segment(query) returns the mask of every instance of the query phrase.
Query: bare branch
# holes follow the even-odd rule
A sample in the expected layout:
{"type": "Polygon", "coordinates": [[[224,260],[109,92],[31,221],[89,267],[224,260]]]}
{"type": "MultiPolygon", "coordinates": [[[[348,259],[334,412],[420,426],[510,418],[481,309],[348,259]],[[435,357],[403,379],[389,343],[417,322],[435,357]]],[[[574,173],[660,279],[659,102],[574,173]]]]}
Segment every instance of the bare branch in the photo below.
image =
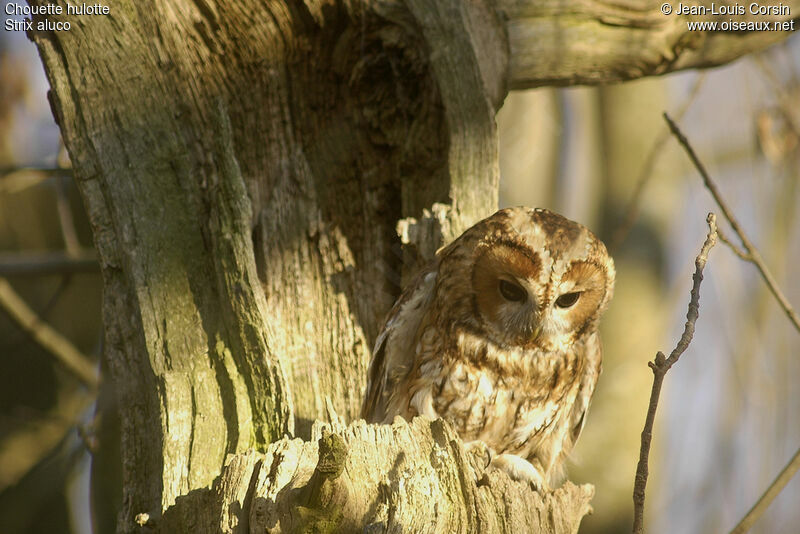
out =
{"type": "Polygon", "coordinates": [[[16,484],[51,452],[64,437],[68,433],[74,428],[81,428],[80,422],[89,407],[95,400],[95,396],[87,393],[79,388],[71,388],[59,395],[59,401],[49,412],[34,416],[26,413],[25,420],[5,428],[0,449],[0,493],[16,484]]]}
{"type": "Polygon", "coordinates": [[[91,391],[96,391],[99,382],[95,368],[87,356],[81,353],[71,342],[40,319],[35,313],[13,289],[6,279],[0,277],[0,306],[19,327],[23,330],[38,344],[57,360],[91,391]]]}
{"type": "MultiPolygon", "coordinates": [[[[551,85],[602,84],[688,69],[718,66],[787,39],[793,31],[694,31],[689,29],[689,22],[717,23],[720,30],[729,17],[725,15],[704,15],[694,16],[663,14],[661,1],[613,3],[596,0],[586,0],[579,2],[546,2],[534,0],[498,0],[497,5],[506,14],[510,48],[510,89],[521,89],[551,85]]],[[[785,0],[786,14],[774,16],[744,15],[738,21],[768,23],[774,30],[776,22],[791,24],[791,20],[800,10],[800,0],[785,0]]],[[[666,6],[677,8],[679,2],[667,2],[666,6]]]]}
{"type": "Polygon", "coordinates": [[[695,260],[695,270],[684,330],[675,348],[667,359],[662,352],[658,352],[653,362],[648,362],[649,367],[653,370],[654,378],[645,425],[641,435],[640,457],[638,462],[633,493],[634,513],[633,534],[639,534],[643,533],[645,492],[648,473],[649,454],[652,438],[652,431],[661,389],[666,372],[675,364],[688,347],[692,339],[695,329],[695,324],[699,315],[699,296],[700,285],[703,279],[703,272],[709,252],[716,242],[717,235],[716,218],[713,213],[708,213],[707,220],[709,231],[700,252],[695,260]]]}
{"type": "Polygon", "coordinates": [[[72,175],[72,169],[54,168],[20,167],[0,167],[0,194],[7,193],[16,193],[39,184],[53,177],[72,175]]]}
{"type": "Polygon", "coordinates": [[[745,261],[751,261],[752,257],[745,251],[740,248],[736,243],[732,242],[722,230],[719,227],[717,231],[720,240],[725,244],[740,258],[745,261]]]}
{"type": "Polygon", "coordinates": [[[62,252],[36,252],[0,253],[0,276],[33,276],[53,274],[65,274],[99,272],[99,266],[95,251],[84,249],[74,256],[70,256],[62,252]]]}
{"type": "MultiPolygon", "coordinates": [[[[726,243],[738,257],[755,265],[769,288],[797,330],[800,331],[800,322],[796,313],[778,286],[774,278],[764,263],[760,254],[744,233],[741,227],[724,200],[721,196],[717,187],[696,155],[688,140],[668,115],[664,113],[664,117],[673,133],[684,148],[703,179],[704,183],[740,240],[745,250],[741,249],[718,230],[718,234],[721,240],[726,243]]],[[[794,456],[757,502],[733,530],[730,534],[740,534],[747,532],[768,507],[772,501],[800,468],[800,448],[794,456]]]]}
{"type": "Polygon", "coordinates": [[[19,172],[33,172],[42,174],[47,177],[58,176],[72,176],[73,171],[69,168],[55,167],[37,167],[15,166],[5,166],[0,168],[0,178],[4,179],[8,179],[11,174],[19,172]]]}
{"type": "Polygon", "coordinates": [[[760,516],[764,513],[774,499],[782,490],[800,468],[800,449],[798,449],[793,457],[776,478],[753,507],[748,512],[745,516],[729,534],[743,534],[749,530],[760,516]]]}
{"type": "Polygon", "coordinates": [[[705,185],[731,226],[738,236],[749,257],[748,261],[756,266],[764,280],[794,326],[800,333],[800,319],[778,286],[776,281],[764,262],[759,252],[745,234],[740,225],[720,193],[716,185],[711,179],[705,168],[696,155],[688,140],[669,116],[665,112],[664,117],[672,132],[683,147],[703,179],[705,185]]]}

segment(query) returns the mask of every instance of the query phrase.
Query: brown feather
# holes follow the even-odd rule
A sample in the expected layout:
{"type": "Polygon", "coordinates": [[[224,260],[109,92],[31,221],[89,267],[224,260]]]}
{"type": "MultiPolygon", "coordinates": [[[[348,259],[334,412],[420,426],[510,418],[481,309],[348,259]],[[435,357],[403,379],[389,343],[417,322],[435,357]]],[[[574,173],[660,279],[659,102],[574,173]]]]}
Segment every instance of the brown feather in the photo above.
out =
{"type": "Polygon", "coordinates": [[[601,350],[596,326],[613,292],[615,268],[602,243],[583,226],[546,210],[510,207],[474,225],[437,254],[437,260],[408,287],[393,308],[376,343],[362,413],[368,421],[389,423],[397,414],[408,419],[418,414],[446,419],[466,442],[481,440],[496,454],[497,465],[517,478],[525,478],[537,485],[557,483],[563,477],[563,462],[580,434],[601,366],[601,350]],[[578,293],[577,299],[557,301],[561,295],[578,293]]]}

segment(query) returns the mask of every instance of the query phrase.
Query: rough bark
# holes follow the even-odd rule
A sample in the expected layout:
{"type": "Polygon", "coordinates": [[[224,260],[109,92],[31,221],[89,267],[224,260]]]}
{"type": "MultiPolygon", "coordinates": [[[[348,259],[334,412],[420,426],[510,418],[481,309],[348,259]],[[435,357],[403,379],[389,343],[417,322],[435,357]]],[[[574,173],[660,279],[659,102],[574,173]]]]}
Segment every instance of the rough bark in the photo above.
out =
{"type": "MultiPolygon", "coordinates": [[[[673,11],[668,16],[661,12],[662,0],[628,0],[620,2],[609,2],[601,0],[584,0],[577,2],[565,2],[558,0],[498,0],[497,4],[506,16],[510,47],[509,85],[512,90],[552,85],[605,84],[688,69],[713,67],[724,64],[784,40],[800,27],[800,0],[791,0],[780,3],[789,11],[783,15],[754,15],[749,12],[749,2],[734,4],[745,7],[746,15],[675,15],[679,1],[667,1],[673,11]],[[739,23],[756,22],[795,21],[791,31],[689,31],[687,21],[706,21],[720,24],[731,20],[739,23]]],[[[689,6],[703,6],[710,9],[711,4],[685,4],[689,6]]],[[[716,3],[717,9],[733,3],[716,3]]]]}
{"type": "MultiPolygon", "coordinates": [[[[121,0],[111,5],[111,16],[47,17],[71,21],[71,31],[31,34],[39,48],[51,86],[51,100],[93,228],[104,280],[105,363],[109,372],[104,387],[113,388],[120,412],[123,497],[117,530],[136,531],[136,516],[155,520],[181,496],[199,494],[214,481],[247,494],[247,479],[219,478],[226,456],[260,448],[294,431],[308,438],[314,420],[324,417],[326,396],[348,422],[357,415],[372,343],[384,314],[400,291],[402,277],[441,244],[496,208],[498,173],[494,116],[509,86],[608,81],[701,64],[687,59],[652,68],[652,49],[663,50],[660,28],[647,35],[639,18],[614,17],[612,25],[642,36],[642,46],[605,50],[580,62],[573,22],[605,27],[610,21],[582,3],[567,14],[559,1],[545,11],[553,27],[532,27],[538,36],[531,42],[527,23],[542,23],[536,3],[450,0],[292,1],[121,0]],[[562,51],[572,62],[530,61],[530,50],[549,53],[545,45],[562,51]],[[564,65],[578,73],[568,78],[564,65]]],[[[382,443],[362,436],[389,431],[356,427],[344,438],[353,452],[382,443]]],[[[313,457],[314,443],[273,445],[271,454],[294,450],[313,457]]],[[[461,518],[478,517],[477,499],[453,505],[461,518]]],[[[708,65],[732,59],[734,54],[707,56],[682,41],[681,50],[696,50],[708,65]]],[[[457,462],[459,446],[439,446],[445,462],[457,462]]],[[[560,501],[546,496],[537,511],[555,514],[560,501]]],[[[412,425],[408,432],[422,440],[433,430],[412,425]]],[[[408,502],[388,499],[391,518],[408,502]]],[[[276,468],[298,469],[284,453],[276,468]]],[[[494,506],[485,490],[468,490],[494,506]]],[[[520,502],[507,501],[502,510],[518,509],[520,502]]]]}
{"type": "Polygon", "coordinates": [[[577,532],[582,517],[591,511],[589,503],[594,491],[591,485],[575,486],[569,482],[557,490],[543,494],[535,492],[525,483],[512,481],[502,472],[484,469],[481,459],[466,452],[454,431],[444,422],[416,418],[410,424],[398,417],[393,425],[377,426],[358,421],[348,427],[340,423],[315,425],[311,441],[285,439],[275,443],[264,453],[252,451],[231,457],[212,488],[198,491],[183,498],[158,521],[151,524],[158,532],[229,533],[250,532],[386,532],[509,533],[535,532],[545,534],[577,532]]]}

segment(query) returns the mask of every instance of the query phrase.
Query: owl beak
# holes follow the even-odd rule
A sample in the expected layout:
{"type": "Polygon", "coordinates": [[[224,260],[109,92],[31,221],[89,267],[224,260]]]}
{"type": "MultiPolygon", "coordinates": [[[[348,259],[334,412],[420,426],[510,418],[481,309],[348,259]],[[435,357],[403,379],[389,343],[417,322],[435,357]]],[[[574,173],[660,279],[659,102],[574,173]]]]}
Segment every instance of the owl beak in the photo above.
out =
{"type": "Polygon", "coordinates": [[[539,323],[534,328],[531,335],[530,341],[532,342],[536,342],[540,336],[542,332],[542,325],[543,324],[539,323]]]}

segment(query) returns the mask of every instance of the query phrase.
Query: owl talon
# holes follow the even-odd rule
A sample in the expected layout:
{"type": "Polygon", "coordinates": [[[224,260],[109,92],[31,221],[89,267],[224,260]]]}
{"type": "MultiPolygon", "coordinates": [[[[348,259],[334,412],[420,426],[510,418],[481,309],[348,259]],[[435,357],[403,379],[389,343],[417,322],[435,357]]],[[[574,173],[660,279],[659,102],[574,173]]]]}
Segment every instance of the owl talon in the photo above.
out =
{"type": "Polygon", "coordinates": [[[464,443],[464,448],[475,475],[475,483],[479,486],[488,484],[488,480],[486,474],[486,469],[490,466],[492,458],[496,455],[495,451],[484,442],[479,440],[464,443]]]}
{"type": "Polygon", "coordinates": [[[438,251],[435,257],[402,292],[377,338],[369,370],[367,391],[362,406],[362,416],[370,422],[390,423],[396,415],[409,420],[418,415],[446,420],[465,442],[466,459],[478,484],[508,483],[492,469],[502,469],[514,480],[526,482],[540,492],[560,483],[565,460],[580,434],[601,367],[602,353],[598,331],[599,320],[613,293],[615,266],[604,245],[586,227],[548,210],[518,207],[504,209],[470,227],[451,243],[438,251]]]}
{"type": "Polygon", "coordinates": [[[518,456],[511,454],[501,454],[493,459],[489,467],[502,470],[513,480],[527,482],[536,492],[546,492],[550,489],[544,477],[536,467],[526,460],[518,456]]]}
{"type": "Polygon", "coordinates": [[[480,440],[476,440],[464,444],[465,452],[470,456],[475,457],[480,463],[484,471],[488,467],[495,456],[495,451],[484,442],[480,440]]]}

